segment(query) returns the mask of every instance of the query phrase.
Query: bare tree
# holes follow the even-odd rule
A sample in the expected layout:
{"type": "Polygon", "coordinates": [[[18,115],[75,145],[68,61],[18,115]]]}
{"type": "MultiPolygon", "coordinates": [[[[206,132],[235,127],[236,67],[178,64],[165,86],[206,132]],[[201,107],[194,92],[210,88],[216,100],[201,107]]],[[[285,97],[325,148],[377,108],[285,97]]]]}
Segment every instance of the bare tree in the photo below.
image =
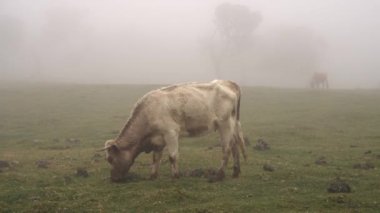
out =
{"type": "Polygon", "coordinates": [[[206,48],[211,59],[216,77],[221,77],[221,63],[226,60],[226,56],[232,56],[241,53],[245,49],[251,46],[253,32],[258,26],[262,19],[260,14],[257,12],[251,11],[249,7],[237,4],[223,3],[215,8],[215,26],[216,28],[214,34],[210,38],[204,39],[202,43],[205,49],[206,48]]]}
{"type": "Polygon", "coordinates": [[[229,51],[238,52],[251,43],[253,31],[256,29],[261,21],[261,16],[259,13],[251,11],[249,7],[242,5],[237,4],[223,3],[216,8],[215,13],[215,23],[217,31],[221,37],[225,40],[225,44],[229,51]]]}

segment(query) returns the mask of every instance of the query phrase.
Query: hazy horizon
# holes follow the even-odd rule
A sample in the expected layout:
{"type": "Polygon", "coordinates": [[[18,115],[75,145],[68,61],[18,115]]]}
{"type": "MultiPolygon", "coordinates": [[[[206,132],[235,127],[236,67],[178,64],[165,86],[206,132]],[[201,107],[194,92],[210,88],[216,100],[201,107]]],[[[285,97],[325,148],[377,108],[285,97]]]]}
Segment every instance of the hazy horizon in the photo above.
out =
{"type": "Polygon", "coordinates": [[[354,0],[335,0],[327,1],[305,0],[290,0],[270,1],[258,0],[222,1],[218,0],[200,1],[150,0],[132,1],[114,0],[110,1],[90,0],[79,1],[25,0],[0,0],[0,81],[27,81],[120,84],[127,83],[167,84],[186,81],[206,81],[218,78],[231,79],[245,85],[260,86],[307,87],[313,72],[326,72],[329,76],[329,81],[332,88],[380,88],[380,17],[377,13],[380,9],[380,2],[375,0],[362,1],[354,0]],[[216,75],[210,55],[209,42],[216,42],[215,9],[223,3],[246,6],[253,12],[259,14],[261,18],[259,23],[252,33],[252,43],[238,53],[223,53],[220,72],[216,75]]]}

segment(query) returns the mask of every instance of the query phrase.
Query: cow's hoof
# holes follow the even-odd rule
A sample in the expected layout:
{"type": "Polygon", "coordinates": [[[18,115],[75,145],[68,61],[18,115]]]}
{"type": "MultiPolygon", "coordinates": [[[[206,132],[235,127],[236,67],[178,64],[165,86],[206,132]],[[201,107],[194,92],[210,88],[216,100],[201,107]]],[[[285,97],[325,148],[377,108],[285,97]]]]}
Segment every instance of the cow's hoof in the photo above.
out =
{"type": "Polygon", "coordinates": [[[239,167],[235,167],[234,165],[233,169],[233,173],[232,177],[234,178],[238,178],[240,174],[240,168],[239,167]]]}

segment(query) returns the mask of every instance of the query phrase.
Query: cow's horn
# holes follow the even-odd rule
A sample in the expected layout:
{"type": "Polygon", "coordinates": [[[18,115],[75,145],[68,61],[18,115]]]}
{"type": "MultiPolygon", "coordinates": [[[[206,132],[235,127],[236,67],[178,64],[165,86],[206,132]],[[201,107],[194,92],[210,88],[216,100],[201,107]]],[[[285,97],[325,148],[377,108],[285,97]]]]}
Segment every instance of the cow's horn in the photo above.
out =
{"type": "Polygon", "coordinates": [[[109,145],[105,147],[98,150],[96,151],[99,152],[106,150],[112,146],[114,145],[111,145],[113,144],[109,145]]]}

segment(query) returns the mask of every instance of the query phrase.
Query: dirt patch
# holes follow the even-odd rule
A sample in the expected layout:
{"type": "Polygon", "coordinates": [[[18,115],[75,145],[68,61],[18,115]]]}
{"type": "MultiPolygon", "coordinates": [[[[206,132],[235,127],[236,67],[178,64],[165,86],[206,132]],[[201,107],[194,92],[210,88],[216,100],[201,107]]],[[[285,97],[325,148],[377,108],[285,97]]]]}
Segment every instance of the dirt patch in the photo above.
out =
{"type": "Polygon", "coordinates": [[[86,168],[80,167],[81,168],[77,168],[76,172],[76,176],[81,177],[88,177],[89,175],[89,174],[86,168]]]}
{"type": "Polygon", "coordinates": [[[0,160],[0,169],[7,168],[11,167],[10,166],[10,163],[9,162],[4,160],[0,160]]]}
{"type": "Polygon", "coordinates": [[[10,166],[11,166],[9,162],[4,160],[0,160],[0,173],[10,168],[10,166]]]}
{"type": "Polygon", "coordinates": [[[353,165],[353,168],[356,169],[360,169],[367,170],[374,169],[375,167],[373,163],[369,162],[365,162],[363,163],[358,163],[353,165]]]}
{"type": "Polygon", "coordinates": [[[209,183],[212,183],[222,181],[224,179],[225,175],[224,173],[217,173],[219,172],[216,173],[212,175],[211,175],[207,178],[209,183]]]}
{"type": "Polygon", "coordinates": [[[208,178],[217,174],[217,170],[215,169],[209,168],[203,169],[205,168],[196,168],[198,169],[188,170],[190,171],[185,171],[181,173],[181,176],[188,177],[195,177],[208,178]]]}
{"type": "Polygon", "coordinates": [[[191,177],[202,177],[206,174],[205,173],[204,169],[195,169],[191,171],[190,170],[189,175],[191,177]]]}
{"type": "Polygon", "coordinates": [[[315,164],[320,165],[327,165],[328,164],[325,157],[323,156],[319,157],[315,162],[315,164]]]}
{"type": "Polygon", "coordinates": [[[36,164],[38,168],[44,168],[44,169],[48,168],[48,167],[50,164],[51,163],[46,160],[39,160],[34,163],[36,164]]]}
{"type": "Polygon", "coordinates": [[[189,177],[204,178],[208,179],[209,182],[213,182],[220,181],[224,178],[224,175],[219,174],[218,170],[217,169],[209,168],[196,168],[196,169],[180,172],[180,176],[183,177],[189,177]]]}
{"type": "Polygon", "coordinates": [[[338,177],[335,180],[330,183],[327,189],[328,192],[331,193],[350,193],[351,191],[351,187],[345,182],[338,177]]]}
{"type": "Polygon", "coordinates": [[[253,148],[256,150],[262,151],[267,150],[271,149],[270,148],[270,146],[265,140],[260,138],[261,139],[258,139],[257,143],[253,148]]]}
{"type": "Polygon", "coordinates": [[[365,152],[363,153],[365,154],[371,154],[372,152],[373,151],[369,150],[365,152]]]}
{"type": "Polygon", "coordinates": [[[135,173],[130,172],[123,178],[122,182],[127,182],[138,181],[143,179],[142,177],[135,173]]]}
{"type": "Polygon", "coordinates": [[[352,210],[348,212],[362,212],[357,209],[361,206],[350,198],[351,197],[344,194],[335,194],[337,195],[332,195],[328,197],[328,202],[340,204],[352,209],[352,210]]]}
{"type": "Polygon", "coordinates": [[[266,171],[273,172],[275,170],[273,166],[269,164],[264,164],[263,166],[263,170],[266,171]]]}

